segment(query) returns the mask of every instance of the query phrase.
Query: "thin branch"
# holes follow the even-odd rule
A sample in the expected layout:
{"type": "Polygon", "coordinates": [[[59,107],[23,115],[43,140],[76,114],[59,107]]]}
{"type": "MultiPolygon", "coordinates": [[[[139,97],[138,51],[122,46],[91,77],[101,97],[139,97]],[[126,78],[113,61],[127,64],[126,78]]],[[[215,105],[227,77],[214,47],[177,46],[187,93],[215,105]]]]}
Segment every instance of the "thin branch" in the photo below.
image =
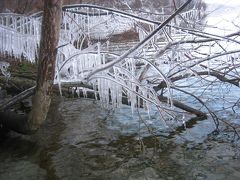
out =
{"type": "Polygon", "coordinates": [[[134,46],[118,58],[115,60],[95,70],[89,74],[86,78],[87,81],[91,76],[92,76],[97,73],[109,68],[120,62],[125,58],[127,57],[141,47],[142,47],[150,41],[155,34],[156,34],[166,25],[180,12],[193,0],[189,0],[185,3],[177,10],[166,20],[161,24],[151,33],[143,40],[136,45],[134,46]]]}
{"type": "MultiPolygon", "coordinates": [[[[203,117],[205,120],[207,117],[206,113],[203,112],[193,108],[181,102],[176,100],[172,100],[173,105],[176,107],[186,111],[192,114],[194,114],[199,117],[203,117]]],[[[163,96],[158,96],[159,100],[162,102],[168,103],[168,98],[163,96]]]]}
{"type": "MultiPolygon", "coordinates": [[[[196,77],[196,75],[202,76],[205,75],[216,77],[218,79],[223,82],[225,82],[235,85],[235,86],[240,87],[239,83],[240,79],[240,78],[238,79],[229,79],[225,77],[225,76],[213,71],[203,71],[201,72],[195,72],[195,74],[185,73],[187,74],[177,76],[170,78],[171,83],[172,82],[176,82],[176,81],[191,77],[196,77]]],[[[165,81],[163,81],[158,85],[153,87],[154,90],[157,91],[161,90],[162,89],[167,87],[167,85],[165,81]]]]}

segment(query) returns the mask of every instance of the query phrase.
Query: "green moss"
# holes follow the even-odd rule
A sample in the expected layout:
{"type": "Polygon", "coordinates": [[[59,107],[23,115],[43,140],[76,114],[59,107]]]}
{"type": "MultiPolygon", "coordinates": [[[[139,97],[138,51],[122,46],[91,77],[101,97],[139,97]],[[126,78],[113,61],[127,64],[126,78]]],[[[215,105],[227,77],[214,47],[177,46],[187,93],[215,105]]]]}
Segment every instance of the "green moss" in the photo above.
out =
{"type": "Polygon", "coordinates": [[[11,77],[24,78],[32,80],[35,80],[37,76],[37,65],[35,63],[31,63],[23,61],[19,62],[13,61],[14,62],[10,62],[10,65],[9,70],[11,74],[11,77]]]}
{"type": "Polygon", "coordinates": [[[27,71],[36,72],[37,66],[36,64],[25,62],[21,62],[23,63],[20,63],[18,67],[15,68],[18,69],[21,71],[25,71],[26,72],[27,71]]]}

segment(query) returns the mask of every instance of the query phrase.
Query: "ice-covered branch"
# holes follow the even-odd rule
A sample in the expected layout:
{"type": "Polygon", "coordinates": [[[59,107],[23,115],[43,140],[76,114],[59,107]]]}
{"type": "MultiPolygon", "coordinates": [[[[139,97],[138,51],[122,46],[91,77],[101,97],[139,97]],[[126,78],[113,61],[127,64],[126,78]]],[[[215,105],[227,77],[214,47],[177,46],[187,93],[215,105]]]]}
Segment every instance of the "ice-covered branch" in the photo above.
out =
{"type": "Polygon", "coordinates": [[[95,70],[89,74],[86,78],[87,79],[88,79],[95,74],[111,67],[120,62],[125,58],[127,57],[141,47],[142,47],[152,39],[155,35],[156,34],[166,25],[180,12],[193,0],[189,0],[185,3],[172,14],[167,20],[162,23],[152,32],[144,39],[136,45],[130,49],[118,58],[115,60],[95,70]]]}

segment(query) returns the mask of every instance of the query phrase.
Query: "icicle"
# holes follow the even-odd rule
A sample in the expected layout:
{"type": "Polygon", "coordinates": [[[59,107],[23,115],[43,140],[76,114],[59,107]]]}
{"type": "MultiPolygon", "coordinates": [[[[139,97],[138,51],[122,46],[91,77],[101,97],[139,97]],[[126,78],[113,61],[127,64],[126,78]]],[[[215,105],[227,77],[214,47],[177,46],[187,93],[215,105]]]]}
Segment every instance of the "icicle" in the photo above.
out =
{"type": "MultiPolygon", "coordinates": [[[[101,44],[99,41],[97,44],[97,57],[98,63],[95,64],[99,64],[100,66],[101,62],[101,44]]],[[[105,59],[104,60],[105,62],[105,59]]],[[[104,62],[104,64],[105,64],[105,63],[104,62]]]]}
{"type": "MultiPolygon", "coordinates": [[[[133,115],[135,108],[135,106],[136,102],[135,104],[136,99],[136,95],[132,92],[130,92],[131,108],[132,112],[133,115]]],[[[132,91],[134,91],[135,87],[136,86],[132,85],[132,91]]]]}
{"type": "Polygon", "coordinates": [[[72,87],[71,89],[73,96],[76,89],[76,87],[72,87]]]}
{"type": "Polygon", "coordinates": [[[97,81],[96,85],[97,83],[97,90],[99,97],[99,99],[102,107],[101,91],[101,82],[100,84],[101,79],[97,79],[96,81],[97,81]]]}
{"type": "Polygon", "coordinates": [[[57,72],[57,81],[60,94],[61,98],[62,96],[62,92],[61,83],[60,74],[58,68],[59,67],[56,67],[57,71],[56,74],[57,72]]]}
{"type": "Polygon", "coordinates": [[[102,88],[101,86],[102,91],[101,95],[102,94],[103,103],[103,107],[106,108],[107,108],[108,105],[106,104],[108,103],[107,100],[106,87],[107,87],[106,84],[106,80],[104,79],[102,79],[102,85],[101,83],[102,88]]]}
{"type": "MultiPolygon", "coordinates": [[[[150,105],[149,101],[146,101],[147,112],[148,114],[149,120],[150,118],[150,105]]],[[[150,93],[152,93],[148,90],[146,90],[147,92],[147,100],[150,96],[150,93]]]]}
{"type": "Polygon", "coordinates": [[[87,53],[85,56],[86,57],[85,64],[85,69],[88,70],[89,70],[91,61],[91,55],[90,57],[87,53]]]}
{"type": "Polygon", "coordinates": [[[100,58],[99,65],[107,63],[106,62],[106,54],[104,52],[101,56],[100,54],[100,58]],[[101,59],[102,59],[102,60],[101,61],[101,59]]]}
{"type": "Polygon", "coordinates": [[[78,87],[76,87],[76,92],[79,99],[80,96],[80,88],[78,87]]]}
{"type": "MultiPolygon", "coordinates": [[[[109,51],[109,47],[110,41],[108,39],[106,43],[107,49],[108,53],[109,51]]],[[[105,64],[105,63],[104,62],[104,64],[105,64]]]]}
{"type": "MultiPolygon", "coordinates": [[[[207,66],[208,74],[210,74],[210,60],[208,60],[207,63],[208,65],[207,66]]],[[[211,43],[209,43],[209,56],[211,53],[211,43]]],[[[221,60],[221,64],[222,66],[222,62],[221,60]]]]}
{"type": "Polygon", "coordinates": [[[83,87],[82,90],[84,99],[85,98],[87,98],[87,92],[86,88],[83,87]]]}
{"type": "Polygon", "coordinates": [[[98,79],[98,91],[101,104],[102,108],[104,105],[103,93],[102,95],[103,92],[102,86],[103,82],[103,79],[98,79]]]}
{"type": "Polygon", "coordinates": [[[111,84],[110,80],[106,80],[106,88],[105,86],[106,90],[106,98],[107,106],[109,109],[110,102],[110,98],[109,95],[110,97],[109,91],[111,91],[111,88],[110,90],[112,83],[111,84]]]}
{"type": "Polygon", "coordinates": [[[117,91],[116,89],[116,91],[117,95],[116,93],[117,101],[117,107],[120,107],[122,104],[122,87],[120,87],[117,83],[116,86],[117,91]]]}
{"type": "Polygon", "coordinates": [[[94,62],[93,56],[90,55],[92,54],[89,54],[85,57],[87,57],[87,62],[86,60],[87,65],[86,69],[89,70],[91,67],[92,62],[94,62]]]}
{"type": "Polygon", "coordinates": [[[183,114],[182,121],[184,128],[185,130],[186,128],[186,123],[185,118],[185,114],[183,114]]]}
{"type": "Polygon", "coordinates": [[[105,94],[104,92],[105,96],[105,104],[106,106],[104,107],[108,108],[109,106],[109,94],[108,89],[109,91],[108,86],[109,88],[108,84],[108,80],[105,79],[104,82],[104,90],[105,94]]]}
{"type": "Polygon", "coordinates": [[[106,104],[107,106],[106,101],[105,87],[106,87],[105,83],[106,83],[105,79],[103,79],[99,82],[101,82],[101,90],[100,88],[101,92],[101,95],[103,106],[104,107],[106,108],[106,104]]]}
{"type": "MultiPolygon", "coordinates": [[[[89,23],[90,19],[89,12],[89,8],[87,8],[87,33],[89,40],[90,38],[90,21],[89,23]]],[[[88,41],[88,46],[90,46],[90,43],[89,45],[90,41],[88,41]]]]}
{"type": "Polygon", "coordinates": [[[95,96],[95,100],[98,100],[98,94],[100,93],[97,92],[98,80],[95,80],[94,84],[93,82],[93,87],[95,96]]]}

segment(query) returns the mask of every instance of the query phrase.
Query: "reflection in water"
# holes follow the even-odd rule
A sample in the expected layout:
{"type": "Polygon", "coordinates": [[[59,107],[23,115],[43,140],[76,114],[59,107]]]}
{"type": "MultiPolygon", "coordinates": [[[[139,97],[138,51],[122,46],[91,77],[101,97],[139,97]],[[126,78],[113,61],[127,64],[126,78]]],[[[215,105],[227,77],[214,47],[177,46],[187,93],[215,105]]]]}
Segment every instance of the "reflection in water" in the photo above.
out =
{"type": "Polygon", "coordinates": [[[0,144],[1,151],[0,156],[0,179],[63,179],[127,179],[131,180],[146,179],[194,179],[198,178],[219,179],[225,179],[228,177],[235,180],[238,175],[238,171],[240,164],[232,158],[237,157],[234,148],[228,144],[223,142],[220,145],[216,140],[212,143],[206,141],[203,145],[201,142],[176,145],[172,140],[167,138],[150,136],[139,139],[138,134],[125,124],[125,127],[131,130],[127,133],[117,129],[114,124],[108,122],[108,113],[100,108],[96,101],[80,99],[75,100],[69,99],[61,102],[59,106],[53,105],[49,113],[48,120],[38,133],[30,137],[26,136],[20,136],[16,134],[9,134],[8,138],[0,144]],[[221,165],[221,169],[217,168],[221,165]]]}
{"type": "MultiPolygon", "coordinates": [[[[101,109],[99,105],[94,101],[81,99],[75,100],[70,99],[61,101],[59,106],[54,103],[49,113],[48,119],[39,132],[31,137],[10,133],[6,139],[0,143],[0,179],[52,179],[131,179],[129,180],[147,179],[238,179],[240,175],[238,171],[240,169],[239,158],[239,143],[232,146],[225,141],[231,138],[229,134],[221,135],[214,137],[211,141],[206,140],[206,135],[212,131],[213,124],[208,121],[204,121],[196,125],[190,130],[183,133],[171,139],[168,139],[161,136],[153,136],[139,119],[136,115],[132,115],[130,108],[125,107],[111,114],[101,109]]],[[[153,123],[158,131],[164,130],[163,125],[152,113],[150,121],[147,114],[145,118],[150,127],[153,123]]],[[[210,18],[206,19],[210,26],[222,25],[217,20],[219,14],[213,14],[221,11],[215,11],[210,18]]],[[[239,121],[239,115],[226,114],[235,121],[239,121]]],[[[221,104],[215,105],[214,108],[221,108],[221,104]]],[[[223,12],[229,14],[230,10],[228,9],[223,12]]],[[[237,97],[239,94],[231,94],[237,97]]],[[[224,32],[228,32],[225,28],[224,32]]]]}

